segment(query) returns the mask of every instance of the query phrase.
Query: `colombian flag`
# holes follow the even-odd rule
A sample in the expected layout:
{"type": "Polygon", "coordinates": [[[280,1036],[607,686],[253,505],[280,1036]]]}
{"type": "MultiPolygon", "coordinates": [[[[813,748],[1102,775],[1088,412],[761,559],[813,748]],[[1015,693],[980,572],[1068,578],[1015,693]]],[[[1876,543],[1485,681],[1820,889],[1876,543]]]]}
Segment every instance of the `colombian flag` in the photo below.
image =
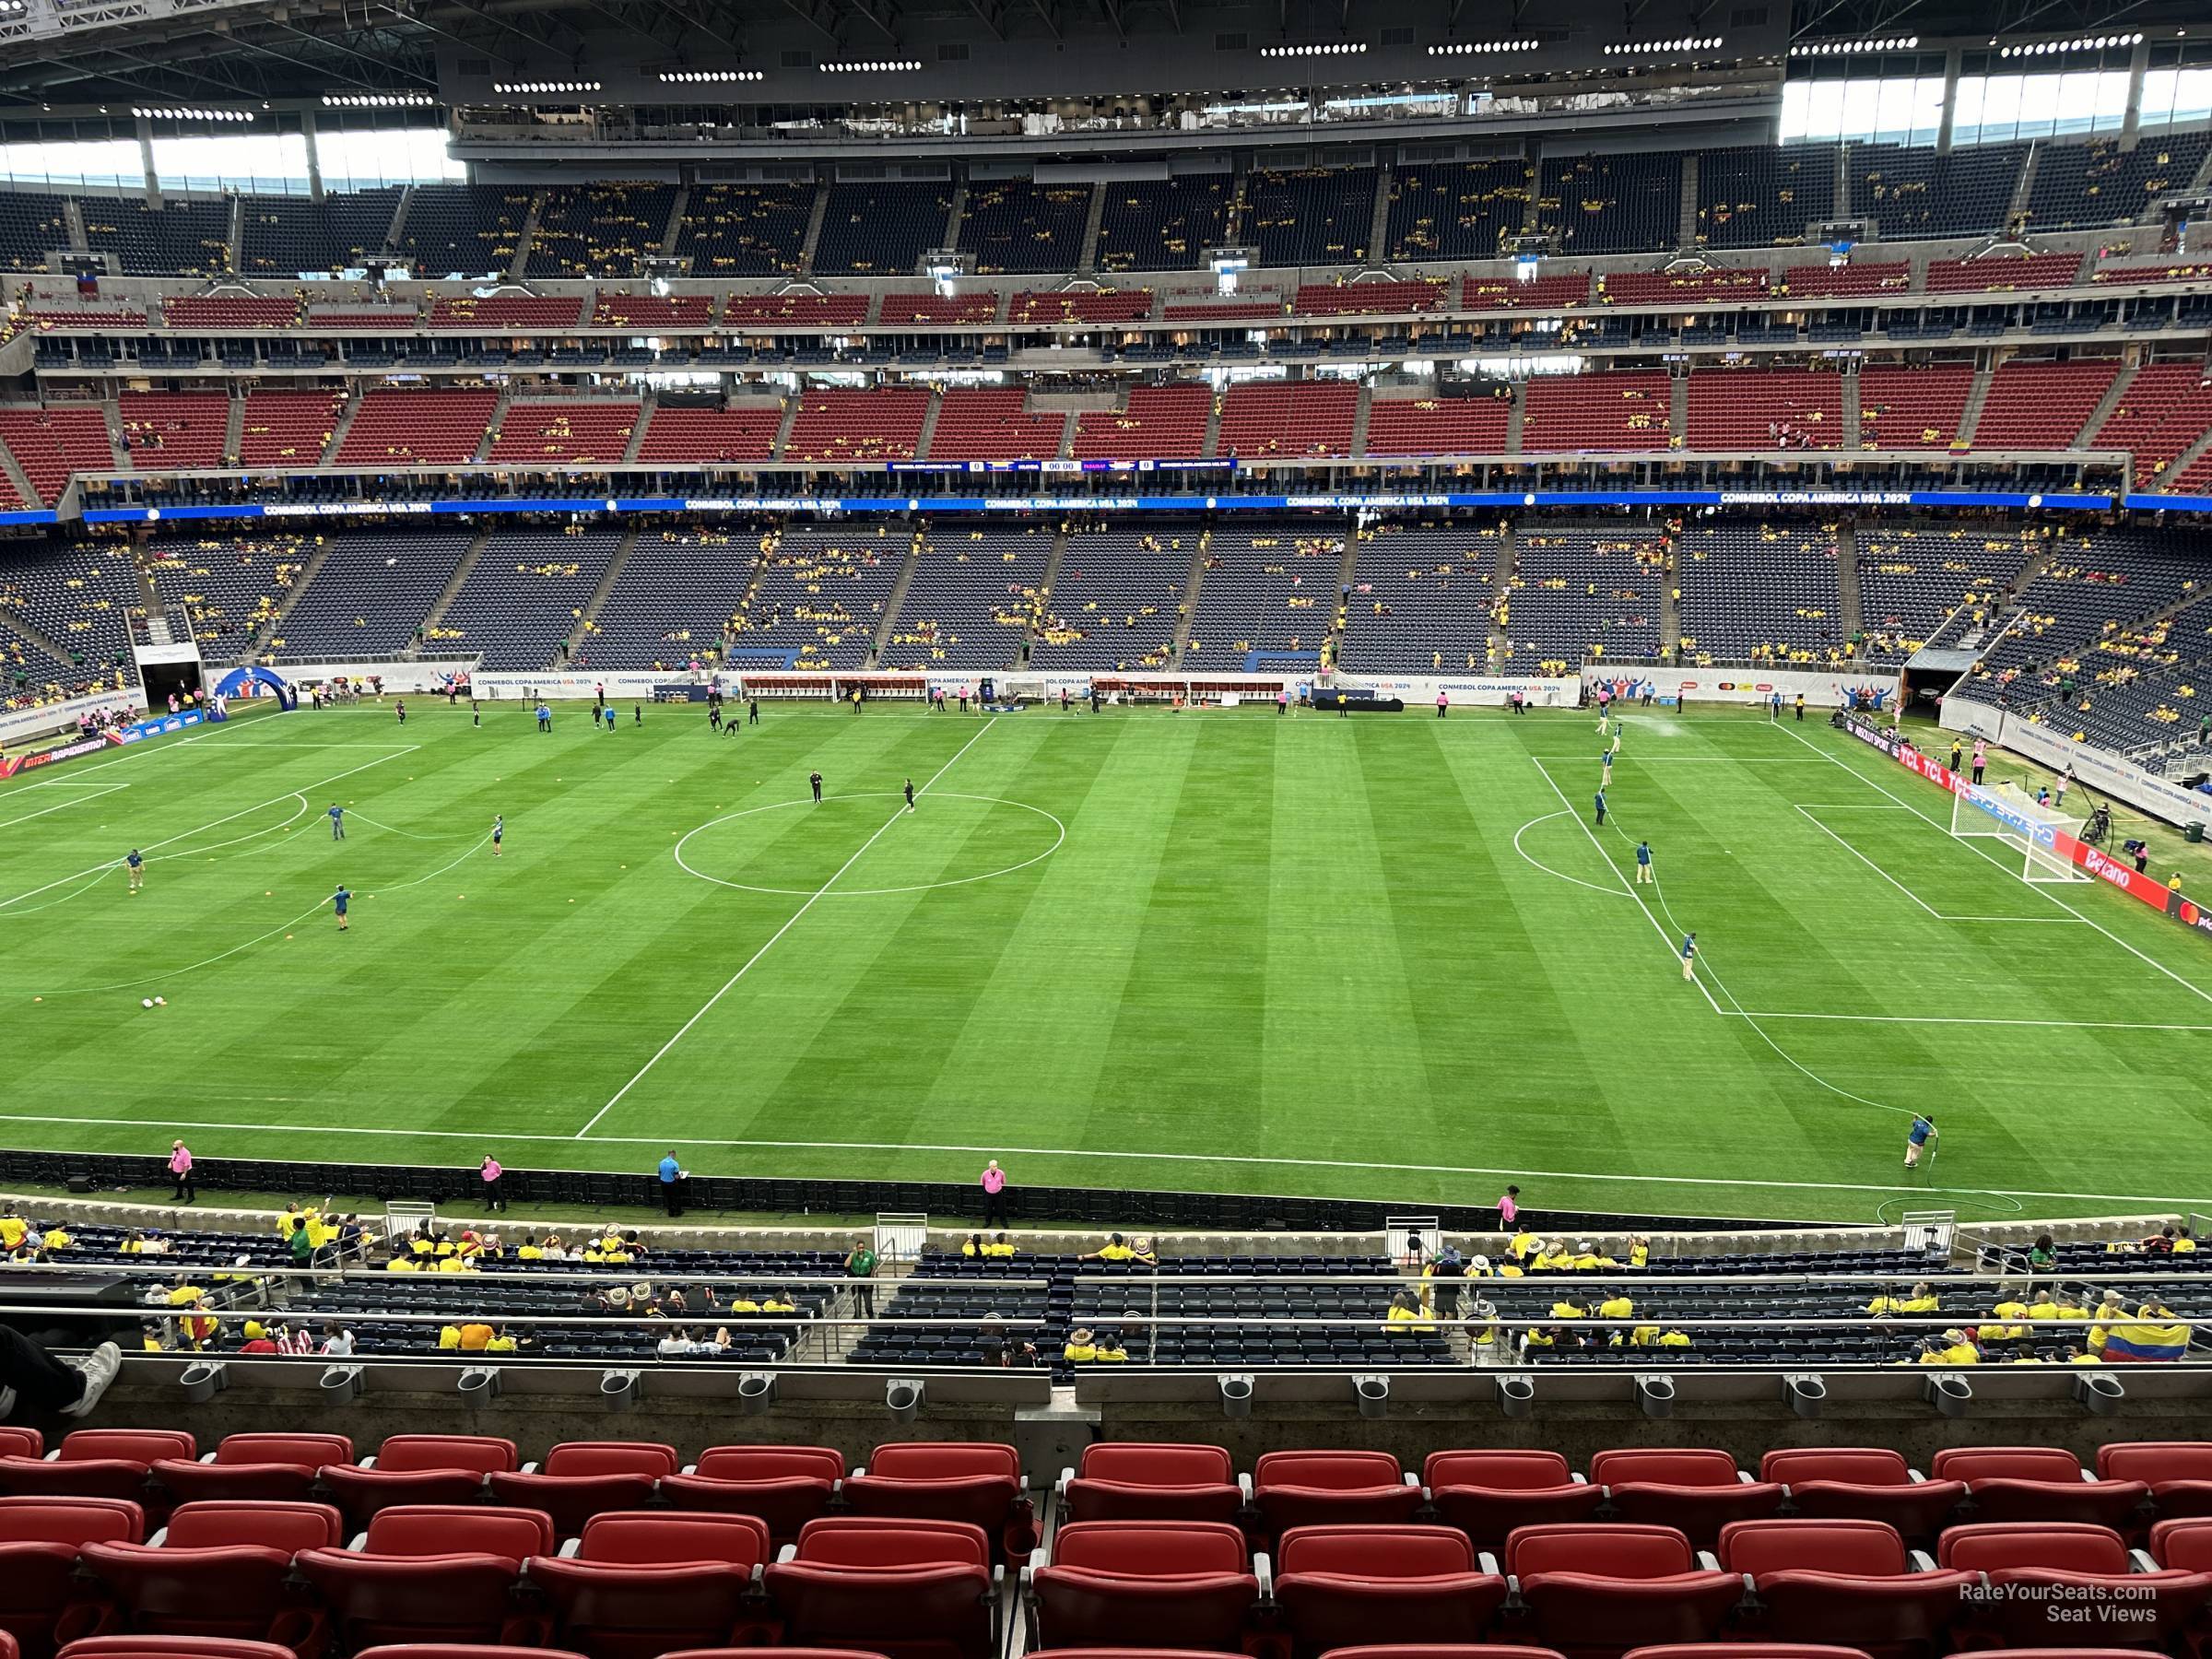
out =
{"type": "Polygon", "coordinates": [[[2140,1312],[2136,1321],[2112,1325],[2103,1353],[2107,1362],[2176,1362],[2183,1358],[2190,1341],[2191,1326],[2183,1322],[2160,1323],[2144,1317],[2148,1309],[2140,1312]]]}

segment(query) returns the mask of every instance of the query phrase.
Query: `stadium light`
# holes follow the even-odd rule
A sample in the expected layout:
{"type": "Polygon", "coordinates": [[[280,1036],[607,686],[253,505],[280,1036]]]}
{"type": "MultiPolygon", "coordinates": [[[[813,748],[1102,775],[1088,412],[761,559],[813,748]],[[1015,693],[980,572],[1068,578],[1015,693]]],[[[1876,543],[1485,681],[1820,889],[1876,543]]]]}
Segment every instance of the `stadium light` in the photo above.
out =
{"type": "Polygon", "coordinates": [[[1525,52],[1537,49],[1540,43],[1534,39],[1460,42],[1430,45],[1427,50],[1430,56],[1456,56],[1525,52]]]}
{"type": "Polygon", "coordinates": [[[1999,57],[2038,56],[2080,51],[2101,50],[2115,47],[2131,47],[2142,43],[2145,38],[2141,31],[2129,34],[2077,38],[2068,41],[2055,41],[2007,46],[2001,49],[1999,57]]]}
{"type": "Polygon", "coordinates": [[[504,95],[526,95],[597,93],[603,89],[603,83],[594,80],[587,82],[546,82],[542,81],[495,83],[493,92],[504,95]]]}
{"type": "Polygon", "coordinates": [[[920,61],[913,60],[893,60],[889,61],[863,61],[825,63],[818,66],[820,73],[842,74],[920,71],[923,66],[920,61]]]}
{"type": "Polygon", "coordinates": [[[149,107],[133,107],[130,112],[135,117],[146,119],[199,121],[214,123],[251,123],[254,118],[253,112],[192,108],[149,107]]]}
{"type": "Polygon", "coordinates": [[[326,108],[403,107],[429,107],[437,102],[435,96],[428,93],[410,92],[394,94],[324,94],[321,99],[322,105],[326,108]]]}
{"type": "Polygon", "coordinates": [[[1259,54],[1265,58],[1302,58],[1362,54],[1370,49],[1366,42],[1347,42],[1341,41],[1262,47],[1259,54]]]}
{"type": "Polygon", "coordinates": [[[1706,51],[1719,48],[1724,43],[1724,37],[1687,37],[1647,42],[1618,42],[1603,47],[1603,55],[1613,56],[1659,55],[1706,51]]]}
{"type": "Polygon", "coordinates": [[[1838,40],[1794,43],[1789,50],[1789,56],[1801,57],[1885,53],[1913,50],[1920,46],[1917,35],[1870,40],[1838,40]]]}
{"type": "Polygon", "coordinates": [[[661,71],[658,79],[665,84],[684,84],[759,82],[765,78],[764,72],[757,70],[714,70],[711,71],[661,71]]]}

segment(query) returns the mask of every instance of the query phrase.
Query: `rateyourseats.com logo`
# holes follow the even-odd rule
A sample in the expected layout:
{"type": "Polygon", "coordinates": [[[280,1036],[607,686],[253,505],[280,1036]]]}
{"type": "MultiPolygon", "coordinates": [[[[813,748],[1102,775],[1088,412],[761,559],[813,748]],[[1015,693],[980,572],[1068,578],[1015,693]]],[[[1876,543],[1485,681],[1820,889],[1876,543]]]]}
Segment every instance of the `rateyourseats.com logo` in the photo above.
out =
{"type": "Polygon", "coordinates": [[[1964,1606],[2041,1606],[2046,1623],[2079,1627],[2139,1627],[2156,1623],[2160,1616],[2158,1584],[2136,1586],[2121,1583],[1985,1583],[1962,1587],[1959,1599],[1964,1606]]]}

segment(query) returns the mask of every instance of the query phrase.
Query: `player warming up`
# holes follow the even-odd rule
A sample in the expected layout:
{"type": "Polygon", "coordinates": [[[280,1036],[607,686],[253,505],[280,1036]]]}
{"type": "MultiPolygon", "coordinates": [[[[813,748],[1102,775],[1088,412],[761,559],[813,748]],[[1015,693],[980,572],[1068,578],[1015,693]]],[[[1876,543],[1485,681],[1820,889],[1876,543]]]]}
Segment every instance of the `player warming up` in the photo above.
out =
{"type": "Polygon", "coordinates": [[[1924,1115],[1915,1115],[1908,1135],[1908,1143],[1904,1159],[1904,1167],[1909,1170],[1918,1166],[1924,1151],[1938,1133],[1932,1122],[1924,1115]]]}
{"type": "Polygon", "coordinates": [[[348,910],[351,894],[342,883],[335,888],[333,901],[338,931],[347,931],[349,927],[348,910]]]}
{"type": "Polygon", "coordinates": [[[503,830],[503,815],[495,815],[490,838],[494,858],[502,856],[503,830]]]}
{"type": "Polygon", "coordinates": [[[903,790],[906,810],[911,812],[915,810],[915,791],[911,777],[904,781],[903,790]]]}
{"type": "Polygon", "coordinates": [[[334,802],[328,810],[334,841],[345,839],[342,807],[334,802]]]}
{"type": "Polygon", "coordinates": [[[141,851],[135,847],[126,854],[125,863],[128,873],[128,890],[134,893],[141,889],[144,884],[144,862],[141,851]]]}
{"type": "Polygon", "coordinates": [[[812,771],[809,775],[809,779],[813,801],[818,804],[822,800],[823,791],[823,776],[818,771],[812,771]]]}
{"type": "Polygon", "coordinates": [[[1684,980],[1694,981],[1694,967],[1697,952],[1696,935],[1694,932],[1688,933],[1680,947],[1684,980]]]}
{"type": "Polygon", "coordinates": [[[1640,885],[1653,883],[1653,854],[1648,841],[1640,841],[1635,852],[1636,868],[1635,882],[1640,885]]]}

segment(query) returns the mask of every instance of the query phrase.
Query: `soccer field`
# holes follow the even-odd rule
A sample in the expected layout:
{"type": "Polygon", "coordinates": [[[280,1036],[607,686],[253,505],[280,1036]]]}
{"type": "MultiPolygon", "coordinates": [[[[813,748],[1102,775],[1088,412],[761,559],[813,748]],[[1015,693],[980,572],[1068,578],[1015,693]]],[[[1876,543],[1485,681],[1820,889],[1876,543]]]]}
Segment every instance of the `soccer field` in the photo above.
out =
{"type": "Polygon", "coordinates": [[[1260,710],[977,716],[774,704],[736,736],[710,735],[703,710],[655,707],[605,732],[565,705],[547,736],[513,703],[470,715],[422,699],[401,729],[388,706],[248,718],[0,785],[0,996],[9,1038],[0,1135],[16,1145],[147,1152],[185,1133],[197,1154],[471,1164],[488,1148],[513,1165],[647,1171],[673,1145],[695,1172],[968,1180],[994,1154],[1022,1182],[1487,1202],[1512,1178],[1532,1206],[1869,1220],[1921,1198],[1970,1218],[2211,1205],[2212,954],[2169,924],[2097,886],[2030,887],[1995,842],[1953,841],[1942,795],[1837,732],[1739,712],[1631,711],[1602,830],[1591,822],[1601,742],[1585,712],[1339,718],[1260,710]],[[1904,1175],[1903,1135],[1916,1109],[1943,1128],[1934,1171],[1904,1175]],[[1636,840],[1654,847],[1656,884],[1630,886],[1636,840]],[[1677,945],[1698,932],[1700,982],[1683,982],[1677,945]],[[147,888],[129,893],[121,856],[145,849],[147,888]],[[343,935],[327,900],[341,881],[357,894],[343,935]]]}

